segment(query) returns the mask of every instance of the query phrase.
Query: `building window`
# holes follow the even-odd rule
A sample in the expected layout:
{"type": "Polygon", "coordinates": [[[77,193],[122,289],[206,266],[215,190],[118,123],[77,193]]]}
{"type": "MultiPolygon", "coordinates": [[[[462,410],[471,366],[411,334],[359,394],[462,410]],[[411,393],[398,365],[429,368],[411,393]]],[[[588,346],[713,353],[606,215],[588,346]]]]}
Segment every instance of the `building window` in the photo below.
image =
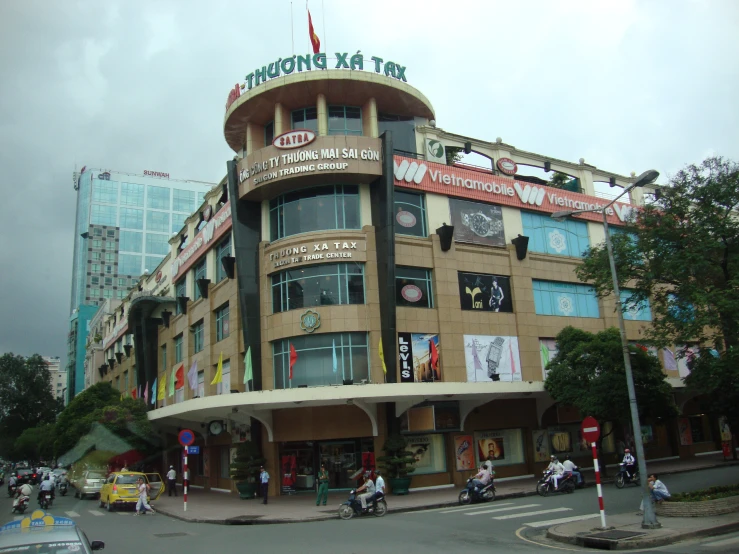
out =
{"type": "Polygon", "coordinates": [[[127,206],[144,207],[144,185],[132,183],[121,183],[121,193],[120,204],[127,206]]]}
{"type": "Polygon", "coordinates": [[[229,336],[229,305],[228,302],[215,311],[216,321],[216,342],[221,341],[229,336]]]}
{"type": "Polygon", "coordinates": [[[292,129],[309,129],[318,135],[318,130],[317,109],[314,107],[300,109],[292,111],[292,129]]]}
{"type": "Polygon", "coordinates": [[[629,300],[634,293],[634,291],[627,289],[622,289],[620,292],[621,305],[627,309],[622,313],[625,320],[645,321],[651,321],[652,319],[651,308],[648,299],[640,303],[636,303],[629,300]]]}
{"type": "Polygon", "coordinates": [[[176,364],[182,362],[183,358],[183,349],[184,337],[182,333],[174,337],[174,352],[175,356],[174,363],[176,364]]]}
{"type": "Polygon", "coordinates": [[[162,344],[161,349],[161,354],[162,366],[161,364],[162,369],[166,371],[167,367],[168,369],[167,362],[167,346],[162,344]]]}
{"type": "MultiPolygon", "coordinates": [[[[186,296],[186,280],[187,279],[183,278],[175,284],[175,296],[178,298],[186,296]]],[[[183,313],[178,300],[176,306],[176,316],[183,313]]]]}
{"type": "Polygon", "coordinates": [[[93,188],[92,201],[110,204],[118,204],[118,182],[93,179],[93,188]]]}
{"type": "Polygon", "coordinates": [[[113,292],[115,292],[111,289],[103,289],[103,298],[110,299],[108,298],[113,298],[113,292]]]}
{"type": "Polygon", "coordinates": [[[121,231],[120,234],[119,250],[123,251],[141,253],[143,252],[143,234],[139,232],[129,231],[121,231]]]}
{"type": "Polygon", "coordinates": [[[414,154],[416,153],[416,145],[415,122],[413,116],[400,116],[389,114],[378,113],[378,126],[379,136],[386,131],[390,131],[392,134],[394,150],[398,150],[414,154]]]}
{"type": "Polygon", "coordinates": [[[193,336],[193,348],[195,354],[203,350],[204,346],[204,320],[200,320],[200,321],[194,324],[191,329],[193,336]]]}
{"type": "Polygon", "coordinates": [[[97,276],[92,276],[91,279],[91,284],[94,285],[99,285],[99,277],[97,276]]]}
{"type": "Polygon", "coordinates": [[[121,299],[125,298],[126,294],[126,291],[124,290],[117,290],[116,293],[116,297],[117,299],[121,299]]]}
{"type": "Polygon", "coordinates": [[[147,186],[147,208],[163,210],[170,210],[170,189],[168,188],[153,186],[147,186]]]}
{"type": "Polygon", "coordinates": [[[354,185],[330,185],[315,188],[296,191],[280,196],[270,201],[270,216],[271,240],[275,240],[296,234],[322,230],[351,229],[360,229],[358,187],[354,185]]]}
{"type": "Polygon", "coordinates": [[[128,229],[143,230],[143,210],[134,208],[120,207],[120,227],[128,229]]]}
{"type": "Polygon", "coordinates": [[[356,332],[352,333],[330,333],[302,336],[279,340],[272,343],[273,347],[274,389],[296,388],[301,385],[314,386],[334,385],[350,379],[357,383],[370,379],[368,344],[367,333],[356,332]],[[290,369],[290,344],[294,347],[297,354],[297,359],[293,367],[293,380],[289,379],[290,369]]]}
{"type": "Polygon", "coordinates": [[[117,286],[121,287],[125,287],[127,282],[126,278],[118,278],[118,284],[117,286]]]}
{"type": "Polygon", "coordinates": [[[91,272],[94,273],[100,273],[101,268],[100,264],[94,263],[92,263],[91,266],[91,272]]]}
{"type": "Polygon", "coordinates": [[[206,279],[206,261],[207,260],[203,259],[195,265],[194,274],[193,286],[194,288],[193,301],[196,301],[202,297],[200,290],[197,284],[197,279],[206,279]]]}
{"type": "Polygon", "coordinates": [[[124,373],[124,394],[126,394],[128,393],[129,385],[129,373],[130,372],[126,371],[124,373]]]}
{"type": "Polygon", "coordinates": [[[264,130],[265,146],[270,146],[274,139],[274,122],[272,121],[265,125],[264,130]]]}
{"type": "Polygon", "coordinates": [[[417,236],[422,237],[427,237],[426,216],[425,199],[424,195],[395,190],[394,198],[395,216],[396,221],[395,230],[396,234],[417,236]]]}
{"type": "Polygon", "coordinates": [[[141,275],[142,256],[133,254],[119,254],[119,261],[118,270],[119,274],[137,276],[141,275]]]}
{"type": "Polygon", "coordinates": [[[185,388],[183,387],[175,390],[175,403],[180,403],[184,401],[184,396],[185,388]]]}
{"type": "Polygon", "coordinates": [[[555,220],[548,216],[534,213],[521,212],[524,235],[529,236],[529,251],[565,256],[582,257],[584,251],[588,249],[590,245],[587,223],[570,219],[555,220]]]}
{"type": "Polygon", "coordinates": [[[181,212],[191,214],[195,209],[195,192],[193,191],[174,189],[173,192],[173,206],[172,210],[175,212],[181,212]]]}
{"type": "Polygon", "coordinates": [[[231,255],[231,238],[230,235],[218,245],[216,251],[216,283],[220,282],[227,277],[226,272],[223,266],[222,259],[231,255]]]}
{"type": "Polygon", "coordinates": [[[105,259],[106,263],[114,263],[115,261],[115,253],[113,252],[109,252],[105,254],[105,259]]]}
{"type": "Polygon", "coordinates": [[[91,259],[95,261],[101,261],[102,257],[102,253],[100,252],[92,252],[91,255],[91,259]]]}
{"type": "Polygon", "coordinates": [[[110,238],[114,239],[115,237],[115,231],[114,229],[110,229],[106,231],[107,238],[111,239],[110,238]]]}
{"type": "Polygon", "coordinates": [[[170,230],[170,221],[168,212],[160,212],[147,210],[147,222],[146,220],[147,231],[168,233],[170,230]]]}
{"type": "Polygon", "coordinates": [[[430,270],[418,268],[397,266],[396,269],[396,301],[398,306],[433,308],[433,296],[431,276],[430,270]]]}
{"type": "Polygon", "coordinates": [[[111,206],[96,204],[91,205],[91,218],[90,220],[91,224],[111,226],[116,226],[116,206],[111,206]]]}
{"type": "Polygon", "coordinates": [[[362,119],[361,108],[357,107],[341,106],[328,106],[328,135],[362,135],[362,119]]]}
{"type": "Polygon", "coordinates": [[[92,247],[96,249],[101,249],[103,244],[102,240],[100,239],[96,239],[92,241],[92,247]]]}
{"type": "Polygon", "coordinates": [[[94,228],[93,236],[102,236],[102,229],[100,228],[94,228]]]}
{"type": "Polygon", "coordinates": [[[162,234],[146,233],[146,254],[153,254],[166,255],[169,251],[168,235],[162,234]]]}
{"type": "Polygon", "coordinates": [[[199,371],[197,377],[197,394],[199,398],[204,398],[205,396],[204,371],[199,371]]]}
{"type": "MultiPolygon", "coordinates": [[[[217,383],[217,394],[230,394],[230,360],[224,360],[222,363],[222,379],[221,383],[217,383]]],[[[215,369],[214,372],[215,375],[215,369]]]]}
{"type": "Polygon", "coordinates": [[[105,276],[104,281],[105,286],[113,286],[113,278],[111,277],[106,277],[105,276]]]}
{"type": "Polygon", "coordinates": [[[365,304],[364,264],[354,263],[343,263],[341,264],[324,264],[312,266],[302,266],[298,269],[288,270],[272,275],[273,312],[275,313],[312,306],[329,305],[365,304]]]}
{"type": "Polygon", "coordinates": [[[219,468],[220,466],[219,477],[222,479],[231,479],[230,470],[230,462],[231,464],[230,456],[231,446],[227,445],[220,448],[220,459],[219,468]]]}
{"type": "Polygon", "coordinates": [[[600,317],[597,299],[593,290],[590,286],[538,280],[533,280],[534,301],[536,314],[569,317],[583,317],[596,318],[600,317]]]}
{"type": "Polygon", "coordinates": [[[153,272],[155,268],[159,265],[164,258],[164,256],[145,256],[145,268],[151,272],[153,272]]]}
{"type": "Polygon", "coordinates": [[[105,265],[105,273],[108,274],[112,274],[112,266],[110,265],[105,265]]]}

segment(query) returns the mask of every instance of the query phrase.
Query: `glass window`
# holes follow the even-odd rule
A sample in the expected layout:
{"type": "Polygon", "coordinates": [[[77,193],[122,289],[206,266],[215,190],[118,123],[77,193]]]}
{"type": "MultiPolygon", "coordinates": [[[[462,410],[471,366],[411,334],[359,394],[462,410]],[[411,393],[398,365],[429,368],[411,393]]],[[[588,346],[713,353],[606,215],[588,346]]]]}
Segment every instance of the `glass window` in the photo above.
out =
{"type": "Polygon", "coordinates": [[[106,234],[108,238],[115,238],[115,230],[113,229],[109,229],[106,234]]]}
{"type": "MultiPolygon", "coordinates": [[[[222,382],[217,384],[217,394],[230,394],[230,360],[224,360],[222,363],[222,382]]],[[[214,371],[214,376],[216,370],[217,366],[215,366],[214,371]]]]}
{"type": "Polygon", "coordinates": [[[178,233],[184,227],[186,218],[183,214],[179,214],[173,213],[172,216],[172,226],[171,233],[178,233]]]}
{"type": "Polygon", "coordinates": [[[145,256],[145,267],[148,271],[153,272],[155,268],[159,265],[164,258],[164,256],[145,256]]]}
{"type": "Polygon", "coordinates": [[[113,278],[111,277],[105,277],[104,280],[104,285],[107,286],[112,286],[113,284],[113,278]]]}
{"type": "Polygon", "coordinates": [[[341,106],[328,106],[328,135],[362,135],[362,127],[361,108],[357,107],[341,106]]]}
{"type": "Polygon", "coordinates": [[[228,302],[215,311],[216,321],[216,342],[220,341],[229,336],[229,305],[228,302]]]}
{"type": "Polygon", "coordinates": [[[274,313],[311,306],[330,305],[365,304],[364,283],[364,264],[354,263],[343,263],[341,264],[324,264],[312,266],[302,266],[298,269],[286,270],[272,276],[273,309],[274,313]]]}
{"type": "Polygon", "coordinates": [[[127,291],[125,290],[117,290],[116,293],[116,298],[121,299],[125,298],[127,291]]]}
{"type": "Polygon", "coordinates": [[[91,216],[90,220],[91,224],[116,226],[116,206],[109,206],[97,204],[93,204],[91,207],[91,216]]]}
{"type": "Polygon", "coordinates": [[[443,434],[429,434],[425,435],[410,435],[405,437],[407,442],[407,448],[416,461],[411,465],[414,469],[413,474],[417,475],[437,473],[445,472],[447,470],[446,463],[446,453],[443,434]]]}
{"type": "Polygon", "coordinates": [[[272,343],[273,349],[274,389],[296,388],[301,385],[320,386],[340,384],[345,380],[351,379],[356,383],[366,380],[370,381],[369,366],[368,341],[367,333],[357,332],[353,333],[329,333],[301,336],[276,341],[272,343]],[[290,344],[294,347],[297,354],[297,360],[293,367],[293,378],[290,380],[290,344]]]}
{"type": "Polygon", "coordinates": [[[121,231],[120,234],[119,250],[139,253],[143,252],[143,235],[141,232],[129,231],[121,231]]]}
{"type": "Polygon", "coordinates": [[[102,248],[103,241],[101,240],[96,239],[92,241],[93,248],[98,248],[96,249],[102,248]]]}
{"type": "Polygon", "coordinates": [[[226,272],[223,266],[222,259],[231,255],[231,238],[230,235],[218,245],[216,251],[216,283],[220,282],[227,277],[226,272]]]}
{"type": "Polygon", "coordinates": [[[91,284],[94,285],[99,285],[99,277],[97,276],[92,276],[91,279],[91,284]]]}
{"type": "Polygon", "coordinates": [[[642,302],[638,303],[629,300],[634,292],[628,289],[621,289],[620,294],[621,304],[627,309],[622,313],[625,320],[647,321],[651,321],[652,319],[650,304],[648,299],[642,302]]]}
{"type": "Polygon", "coordinates": [[[311,130],[318,135],[317,109],[315,107],[303,108],[305,109],[294,110],[292,113],[292,129],[307,129],[311,130]]]}
{"type": "Polygon", "coordinates": [[[230,456],[231,446],[227,446],[220,447],[220,452],[219,477],[222,479],[230,479],[230,456]]]}
{"type": "Polygon", "coordinates": [[[120,210],[120,227],[123,228],[142,230],[143,228],[143,216],[144,212],[140,209],[121,207],[120,210]]]}
{"type": "Polygon", "coordinates": [[[590,244],[587,223],[570,219],[556,220],[546,215],[524,212],[521,213],[524,235],[530,236],[529,251],[558,255],[576,257],[582,257],[583,252],[589,248],[590,244]]]}
{"type": "Polygon", "coordinates": [[[94,263],[92,264],[91,265],[91,272],[94,273],[100,273],[101,269],[99,268],[101,268],[100,264],[94,263]]]}
{"type": "MultiPolygon", "coordinates": [[[[175,283],[175,294],[176,298],[182,297],[186,297],[186,279],[184,278],[175,283]]],[[[183,312],[180,306],[180,302],[177,300],[175,310],[176,315],[182,314],[183,312]]]]}
{"type": "Polygon", "coordinates": [[[102,253],[100,252],[92,252],[91,255],[91,259],[94,261],[101,261],[102,257],[102,253]]]}
{"type": "Polygon", "coordinates": [[[174,345],[175,357],[174,364],[182,362],[183,358],[183,353],[184,335],[181,333],[174,338],[174,345]]]}
{"type": "Polygon", "coordinates": [[[173,192],[173,206],[172,211],[179,212],[183,212],[189,214],[195,210],[195,192],[193,191],[174,189],[173,192]]]}
{"type": "Polygon", "coordinates": [[[95,236],[102,236],[102,229],[100,228],[95,228],[93,234],[95,236]]]}
{"type": "Polygon", "coordinates": [[[201,398],[205,397],[204,371],[199,371],[198,374],[198,386],[197,393],[199,398],[201,398]]]}
{"type": "Polygon", "coordinates": [[[194,287],[193,301],[199,300],[202,296],[199,288],[197,284],[197,279],[206,279],[206,261],[207,260],[203,259],[195,265],[194,272],[193,288],[194,287]]]}
{"type": "Polygon", "coordinates": [[[161,349],[161,356],[162,364],[161,366],[164,371],[168,368],[167,363],[167,346],[162,344],[161,349]]]}
{"type": "Polygon", "coordinates": [[[425,198],[423,194],[418,194],[397,190],[393,193],[395,197],[394,202],[396,223],[395,230],[396,234],[409,235],[423,237],[427,237],[426,219],[425,198]]]}
{"type": "Polygon", "coordinates": [[[105,265],[105,273],[107,274],[111,274],[113,273],[111,265],[105,265]]]}
{"type": "Polygon", "coordinates": [[[347,229],[360,229],[358,187],[354,185],[330,185],[316,188],[292,192],[278,197],[270,201],[270,214],[271,240],[275,240],[300,233],[322,230],[347,229]]]}
{"type": "Polygon", "coordinates": [[[147,207],[153,209],[170,210],[170,190],[169,188],[153,186],[149,185],[147,188],[147,207]]]}
{"type": "Polygon", "coordinates": [[[105,254],[105,261],[109,263],[114,263],[115,261],[115,253],[111,252],[109,252],[105,254]]]}
{"type": "Polygon", "coordinates": [[[596,318],[600,317],[597,298],[592,288],[586,285],[579,285],[557,282],[537,280],[533,280],[534,301],[536,314],[570,317],[587,317],[596,318]]]}
{"type": "Polygon", "coordinates": [[[132,183],[121,183],[121,193],[120,204],[127,206],[144,207],[144,185],[132,183]]]}
{"type": "Polygon", "coordinates": [[[127,283],[125,282],[127,282],[126,278],[118,278],[118,286],[121,287],[121,286],[125,287],[127,283]]]}
{"type": "Polygon", "coordinates": [[[479,431],[474,433],[474,441],[476,454],[475,458],[479,466],[486,461],[491,461],[496,466],[501,466],[525,463],[525,457],[523,435],[521,429],[509,429],[507,430],[479,431]]]}
{"type": "Polygon", "coordinates": [[[416,148],[415,122],[413,117],[378,113],[378,128],[379,136],[386,131],[390,131],[392,134],[394,150],[416,154],[416,148]]]}
{"type": "Polygon", "coordinates": [[[93,188],[92,201],[111,204],[118,204],[118,182],[112,181],[93,179],[93,188]]]}
{"type": "Polygon", "coordinates": [[[113,296],[113,292],[115,292],[111,289],[103,289],[103,297],[107,299],[112,298],[113,296]]]}
{"type": "Polygon", "coordinates": [[[142,271],[141,267],[142,263],[142,255],[126,254],[119,254],[119,261],[118,270],[119,274],[137,276],[141,275],[142,271]]]}
{"type": "Polygon", "coordinates": [[[193,348],[195,354],[203,350],[204,346],[204,322],[202,319],[191,327],[193,337],[193,348]]]}
{"type": "Polygon", "coordinates": [[[169,213],[152,211],[148,210],[147,213],[147,219],[146,223],[147,231],[160,232],[168,233],[170,229],[170,224],[169,213]]]}
{"type": "Polygon", "coordinates": [[[418,268],[397,266],[396,269],[396,301],[398,306],[433,308],[433,294],[430,270],[418,268]]]}
{"type": "Polygon", "coordinates": [[[185,387],[178,389],[175,392],[175,403],[179,403],[183,402],[185,398],[184,397],[185,387]]]}
{"type": "Polygon", "coordinates": [[[265,125],[264,129],[265,133],[265,146],[271,145],[274,139],[274,122],[272,121],[265,125]]]}
{"type": "Polygon", "coordinates": [[[169,251],[168,235],[164,234],[160,234],[146,233],[146,254],[157,254],[166,255],[169,251]]]}

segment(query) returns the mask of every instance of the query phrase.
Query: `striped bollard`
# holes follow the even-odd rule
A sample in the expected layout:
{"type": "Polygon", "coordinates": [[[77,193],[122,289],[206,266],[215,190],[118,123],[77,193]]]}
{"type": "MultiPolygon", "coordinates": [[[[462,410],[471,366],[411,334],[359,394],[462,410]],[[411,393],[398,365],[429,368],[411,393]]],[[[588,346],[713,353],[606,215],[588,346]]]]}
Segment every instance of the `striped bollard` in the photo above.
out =
{"type": "Polygon", "coordinates": [[[183,489],[184,509],[185,513],[187,510],[187,503],[188,481],[188,447],[184,445],[184,458],[183,481],[183,489]]]}
{"type": "Polygon", "coordinates": [[[597,489],[599,506],[602,528],[606,529],[606,522],[602,492],[601,479],[597,454],[596,442],[592,442],[591,444],[594,463],[594,467],[596,484],[597,489]]]}

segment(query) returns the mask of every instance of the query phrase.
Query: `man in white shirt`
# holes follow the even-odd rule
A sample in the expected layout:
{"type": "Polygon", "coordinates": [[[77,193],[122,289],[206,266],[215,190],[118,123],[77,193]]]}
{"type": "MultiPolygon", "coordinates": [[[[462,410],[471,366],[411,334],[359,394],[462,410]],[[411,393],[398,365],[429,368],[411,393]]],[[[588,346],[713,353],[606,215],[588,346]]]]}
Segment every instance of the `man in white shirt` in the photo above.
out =
{"type": "Polygon", "coordinates": [[[580,484],[582,481],[582,477],[577,467],[570,459],[569,454],[563,463],[564,471],[571,473],[577,478],[577,484],[580,484]]]}
{"type": "Polygon", "coordinates": [[[39,500],[44,492],[51,492],[52,500],[54,499],[55,495],[55,488],[53,483],[48,476],[40,483],[39,487],[39,491],[38,498],[39,500]]]}
{"type": "Polygon", "coordinates": [[[657,478],[656,474],[651,474],[648,478],[648,483],[650,491],[652,497],[655,502],[660,503],[664,500],[667,500],[671,498],[671,496],[666,486],[657,478]]]}
{"type": "Polygon", "coordinates": [[[363,510],[367,508],[367,500],[372,498],[375,493],[375,486],[369,474],[365,476],[365,482],[361,487],[357,489],[356,493],[360,495],[359,498],[363,510]],[[367,491],[362,494],[359,493],[363,491],[367,491]]]}
{"type": "Polygon", "coordinates": [[[32,487],[27,484],[22,484],[17,490],[15,499],[13,503],[13,507],[17,506],[22,496],[30,497],[32,493],[32,487]]]}
{"type": "Polygon", "coordinates": [[[375,499],[380,498],[380,495],[384,496],[385,492],[385,484],[384,480],[381,475],[381,473],[378,469],[376,472],[375,488],[376,492],[375,495],[375,499]]]}
{"type": "MultiPolygon", "coordinates": [[[[565,470],[563,465],[558,461],[555,456],[553,463],[554,464],[552,468],[553,472],[552,479],[553,479],[555,491],[558,490],[558,481],[563,475],[565,470]]],[[[549,466],[552,466],[551,462],[549,466]]]]}
{"type": "Polygon", "coordinates": [[[174,492],[174,497],[177,497],[176,480],[176,472],[173,466],[171,465],[169,470],[167,474],[168,491],[170,498],[174,492]]]}

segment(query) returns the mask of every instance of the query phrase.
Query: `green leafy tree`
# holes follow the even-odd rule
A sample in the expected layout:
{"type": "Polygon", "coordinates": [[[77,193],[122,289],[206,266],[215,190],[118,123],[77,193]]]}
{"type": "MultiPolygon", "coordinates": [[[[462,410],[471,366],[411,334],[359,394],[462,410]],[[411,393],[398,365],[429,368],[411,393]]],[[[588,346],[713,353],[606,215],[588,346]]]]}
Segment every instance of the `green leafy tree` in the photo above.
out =
{"type": "Polygon", "coordinates": [[[47,424],[42,426],[26,429],[15,441],[13,452],[14,459],[39,460],[52,460],[54,456],[55,428],[55,424],[47,424]]]}
{"type": "Polygon", "coordinates": [[[9,455],[17,438],[26,430],[42,424],[54,422],[59,409],[59,404],[52,393],[51,376],[46,363],[39,355],[25,357],[10,353],[0,356],[0,455],[9,455]]]}
{"type": "Polygon", "coordinates": [[[85,390],[74,398],[59,416],[57,423],[57,438],[55,442],[56,453],[60,455],[72,449],[82,437],[89,432],[93,422],[100,420],[102,416],[102,408],[120,403],[120,393],[108,382],[100,382],[85,390]]]}
{"type": "Polygon", "coordinates": [[[389,478],[405,478],[416,469],[413,466],[415,459],[413,452],[407,449],[407,441],[405,437],[399,434],[395,434],[387,437],[383,448],[385,455],[377,458],[378,466],[384,470],[389,478]]]}
{"type": "MultiPolygon", "coordinates": [[[[568,325],[556,337],[558,353],[547,366],[548,374],[544,387],[557,403],[576,407],[582,416],[593,416],[602,426],[607,422],[627,424],[631,421],[630,409],[620,333],[615,327],[594,334],[568,325]]],[[[641,418],[671,417],[677,414],[671,388],[657,358],[639,348],[630,346],[631,362],[637,401],[641,418]]]]}
{"type": "MultiPolygon", "coordinates": [[[[623,309],[649,301],[653,318],[652,325],[646,332],[646,337],[658,346],[696,344],[701,348],[686,384],[697,392],[711,395],[714,414],[721,406],[735,435],[739,425],[739,415],[727,408],[739,405],[739,380],[735,376],[734,352],[739,346],[739,216],[739,164],[720,157],[710,157],[698,165],[690,165],[674,175],[653,202],[636,211],[623,233],[612,233],[612,239],[620,286],[628,286],[629,299],[623,304],[623,309]],[[718,356],[710,355],[711,350],[718,352],[718,356]]],[[[592,284],[598,296],[603,297],[612,293],[612,281],[605,244],[590,247],[576,273],[580,279],[592,284]]]]}
{"type": "Polygon", "coordinates": [[[446,165],[453,165],[458,162],[462,161],[462,156],[463,148],[450,146],[446,146],[445,149],[446,165]]]}
{"type": "Polygon", "coordinates": [[[549,186],[555,188],[561,189],[566,187],[564,186],[573,179],[567,174],[555,171],[550,177],[549,186]]]}

